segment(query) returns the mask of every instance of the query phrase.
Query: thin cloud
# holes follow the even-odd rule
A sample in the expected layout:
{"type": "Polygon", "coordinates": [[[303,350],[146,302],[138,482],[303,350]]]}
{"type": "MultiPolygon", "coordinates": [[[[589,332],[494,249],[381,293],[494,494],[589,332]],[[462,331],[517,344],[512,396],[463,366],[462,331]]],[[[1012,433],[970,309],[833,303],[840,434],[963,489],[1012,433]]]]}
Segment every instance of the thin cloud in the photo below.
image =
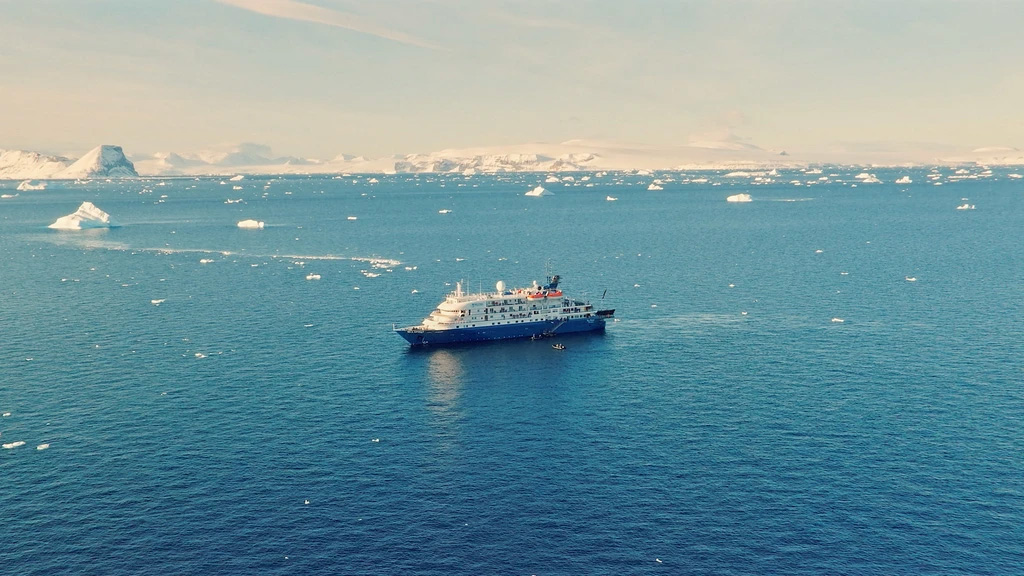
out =
{"type": "Polygon", "coordinates": [[[268,16],[315,23],[346,29],[422,48],[439,49],[439,47],[409,35],[381,27],[365,21],[354,15],[341,12],[295,0],[214,0],[220,3],[268,16]]]}

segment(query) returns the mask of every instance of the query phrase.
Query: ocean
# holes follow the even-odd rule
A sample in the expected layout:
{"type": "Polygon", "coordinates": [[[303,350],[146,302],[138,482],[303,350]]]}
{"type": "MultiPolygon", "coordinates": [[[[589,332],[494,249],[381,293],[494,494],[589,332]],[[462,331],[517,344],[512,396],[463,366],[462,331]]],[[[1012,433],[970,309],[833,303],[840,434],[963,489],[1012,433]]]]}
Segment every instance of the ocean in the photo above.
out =
{"type": "Polygon", "coordinates": [[[872,169],[880,183],[863,182],[859,168],[823,167],[823,173],[583,173],[555,183],[538,174],[309,176],[52,182],[46,190],[15,192],[16,182],[0,183],[0,271],[0,564],[9,575],[472,574],[857,574],[1021,574],[1024,556],[1024,183],[1007,168],[872,169]],[[546,273],[560,273],[565,292],[617,311],[605,334],[565,335],[561,352],[545,340],[412,350],[391,328],[419,323],[459,281],[472,290],[542,281],[546,273]],[[105,230],[57,231],[46,226],[90,200],[122,226],[105,230]],[[538,199],[522,195],[539,184],[555,193],[538,199]],[[239,229],[244,218],[266,222],[263,230],[239,229]],[[741,192],[752,202],[726,202],[741,192]]]}

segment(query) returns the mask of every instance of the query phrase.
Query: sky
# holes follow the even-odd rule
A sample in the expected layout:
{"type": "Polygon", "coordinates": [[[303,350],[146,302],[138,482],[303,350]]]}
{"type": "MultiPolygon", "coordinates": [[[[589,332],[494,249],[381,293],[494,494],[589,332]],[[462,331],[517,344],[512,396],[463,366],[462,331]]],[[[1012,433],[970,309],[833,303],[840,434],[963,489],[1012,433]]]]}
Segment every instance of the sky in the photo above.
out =
{"type": "Polygon", "coordinates": [[[226,148],[244,141],[269,146],[275,154],[330,159],[343,152],[374,157],[457,148],[582,140],[664,147],[722,140],[774,150],[834,150],[849,146],[941,145],[971,148],[1001,146],[1024,148],[1024,0],[834,0],[800,1],[746,0],[0,0],[0,147],[75,155],[101,143],[122,145],[129,154],[226,148]]]}

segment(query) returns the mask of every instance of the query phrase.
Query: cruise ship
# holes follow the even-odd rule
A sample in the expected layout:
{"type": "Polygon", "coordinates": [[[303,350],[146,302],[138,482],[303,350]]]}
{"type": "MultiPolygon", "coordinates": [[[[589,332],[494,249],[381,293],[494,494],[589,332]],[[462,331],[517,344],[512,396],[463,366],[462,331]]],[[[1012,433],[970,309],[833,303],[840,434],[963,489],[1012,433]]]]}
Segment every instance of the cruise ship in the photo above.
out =
{"type": "Polygon", "coordinates": [[[508,289],[503,281],[498,281],[495,292],[464,293],[461,282],[419,325],[393,329],[413,346],[440,345],[522,338],[541,338],[577,332],[604,331],[606,321],[614,316],[614,310],[596,310],[589,302],[568,297],[559,288],[560,276],[547,277],[547,284],[540,285],[535,281],[531,287],[508,289]]]}

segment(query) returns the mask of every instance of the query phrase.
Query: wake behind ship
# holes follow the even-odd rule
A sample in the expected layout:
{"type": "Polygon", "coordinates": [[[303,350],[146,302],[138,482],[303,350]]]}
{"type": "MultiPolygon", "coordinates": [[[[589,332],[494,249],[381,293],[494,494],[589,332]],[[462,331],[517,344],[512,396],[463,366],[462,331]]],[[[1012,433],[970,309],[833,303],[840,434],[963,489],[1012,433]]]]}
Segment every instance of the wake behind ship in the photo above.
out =
{"type": "Polygon", "coordinates": [[[535,282],[528,288],[507,289],[504,282],[498,281],[495,292],[463,293],[461,282],[419,325],[394,329],[413,346],[452,344],[521,338],[539,338],[578,332],[604,331],[606,320],[613,317],[615,310],[596,310],[589,302],[567,297],[558,287],[560,276],[547,277],[547,283],[541,286],[535,282]]]}

